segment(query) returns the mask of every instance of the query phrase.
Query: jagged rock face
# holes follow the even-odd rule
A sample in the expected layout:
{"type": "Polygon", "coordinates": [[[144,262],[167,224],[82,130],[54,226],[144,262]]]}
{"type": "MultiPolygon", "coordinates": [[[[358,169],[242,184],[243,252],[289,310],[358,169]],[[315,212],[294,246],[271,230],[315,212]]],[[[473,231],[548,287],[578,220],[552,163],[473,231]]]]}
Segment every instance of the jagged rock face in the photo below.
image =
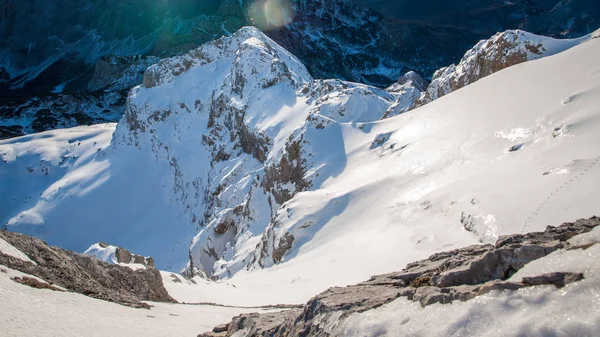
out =
{"type": "Polygon", "coordinates": [[[539,36],[518,30],[512,30],[496,34],[488,40],[482,40],[465,54],[458,64],[442,68],[436,71],[428,88],[414,104],[410,109],[421,106],[459,89],[480,79],[508,67],[527,61],[537,59],[555,54],[596,36],[597,32],[581,38],[568,40],[557,40],[539,36]]]}
{"type": "MultiPolygon", "coordinates": [[[[463,51],[458,46],[468,47],[481,38],[502,30],[520,28],[540,34],[569,37],[585,34],[598,25],[599,7],[591,0],[564,1],[550,0],[542,4],[525,1],[504,2],[492,0],[480,2],[428,4],[397,2],[318,0],[292,1],[294,14],[291,23],[278,32],[275,25],[258,24],[263,14],[253,10],[256,1],[203,1],[181,0],[165,2],[152,2],[137,0],[121,3],[98,0],[88,0],[73,4],[63,0],[29,0],[23,1],[7,0],[0,15],[0,45],[6,46],[0,54],[1,83],[14,89],[25,85],[37,93],[46,92],[87,72],[100,57],[108,55],[121,56],[150,55],[165,57],[181,53],[220,36],[230,34],[245,25],[257,24],[279,43],[300,57],[317,76],[333,77],[388,85],[407,67],[429,75],[434,70],[455,60],[463,51]],[[323,60],[321,52],[333,56],[334,62],[323,60]],[[431,41],[427,48],[421,47],[431,41]]],[[[257,7],[265,4],[260,0],[257,7]]]]}
{"type": "Polygon", "coordinates": [[[203,337],[227,336],[334,336],[336,326],[351,314],[372,310],[401,297],[420,303],[424,307],[436,303],[447,304],[456,301],[467,301],[494,290],[513,290],[538,285],[553,285],[560,288],[571,282],[576,282],[585,278],[585,273],[556,272],[529,277],[523,277],[520,283],[507,279],[526,264],[560,249],[586,249],[595,243],[579,246],[567,241],[580,234],[586,233],[600,225],[600,218],[594,217],[554,227],[550,226],[543,232],[510,235],[500,238],[495,245],[472,246],[432,255],[428,259],[409,264],[403,271],[373,277],[368,281],[352,286],[331,288],[313,298],[300,309],[293,309],[279,313],[259,314],[244,314],[234,317],[231,322],[213,331],[198,335],[203,337]]]}
{"type": "MultiPolygon", "coordinates": [[[[297,59],[255,28],[244,28],[233,35],[202,46],[179,57],[163,60],[146,70],[142,85],[131,90],[125,115],[114,134],[114,151],[118,151],[119,146],[137,146],[143,151],[151,151],[156,160],[168,162],[174,177],[171,188],[177,200],[182,203],[192,225],[199,227],[199,234],[194,238],[190,251],[190,269],[204,272],[219,277],[225,277],[245,268],[265,267],[284,260],[289,250],[302,244],[302,240],[295,239],[308,229],[305,222],[282,228],[277,218],[286,216],[283,205],[299,192],[319,188],[331,173],[329,152],[321,146],[324,140],[334,144],[341,139],[338,123],[377,121],[399,95],[369,86],[335,80],[313,80],[304,66],[297,59]],[[203,164],[193,165],[185,146],[193,146],[195,155],[203,164]]],[[[339,155],[343,155],[343,144],[338,144],[339,155]]]]}
{"type": "Polygon", "coordinates": [[[40,278],[46,281],[72,291],[96,298],[136,307],[148,308],[149,306],[141,301],[175,302],[170,296],[163,285],[161,276],[159,271],[151,267],[134,270],[128,267],[105,263],[93,257],[49,246],[41,240],[21,234],[4,231],[0,231],[0,237],[28,256],[33,262],[25,261],[0,253],[0,264],[40,278]]]}
{"type": "MultiPolygon", "coordinates": [[[[412,45],[423,38],[422,33],[427,37],[435,36],[434,28],[401,21],[391,21],[365,7],[341,0],[318,0],[292,1],[293,20],[288,22],[288,26],[279,30],[279,23],[273,24],[271,18],[265,18],[263,11],[253,9],[267,4],[263,1],[227,1],[215,2],[183,0],[153,3],[137,0],[123,4],[106,2],[102,0],[87,0],[74,5],[61,0],[43,1],[33,0],[19,1],[9,0],[1,13],[0,44],[7,47],[0,54],[3,90],[25,88],[25,92],[45,93],[64,83],[69,90],[82,90],[85,85],[69,82],[86,80],[78,77],[89,72],[97,60],[104,56],[124,57],[146,55],[165,57],[179,54],[222,35],[228,35],[245,25],[256,25],[268,32],[271,37],[300,57],[316,76],[328,78],[332,77],[377,84],[387,85],[400,74],[405,64],[415,69],[431,71],[459,56],[462,49],[448,42],[448,55],[429,57],[427,62],[413,61],[431,54],[408,48],[403,49],[417,55],[407,56],[395,52],[404,45],[412,45]],[[330,56],[328,62],[321,52],[330,56]]],[[[468,36],[471,44],[478,38],[474,35],[445,27],[445,36],[452,36],[455,43],[468,36]]]]}
{"type": "Polygon", "coordinates": [[[478,39],[477,34],[447,26],[442,30],[434,26],[389,18],[368,8],[349,1],[331,0],[308,0],[295,3],[296,15],[295,19],[285,26],[274,30],[267,30],[267,34],[302,60],[317,78],[337,78],[384,87],[389,85],[403,73],[410,70],[418,71],[424,74],[430,74],[438,68],[435,64],[446,64],[462,55],[461,49],[466,49],[478,39]],[[436,54],[439,58],[431,56],[436,54]]]}
{"type": "Polygon", "coordinates": [[[53,129],[95,124],[119,121],[124,111],[124,104],[127,90],[114,92],[100,92],[76,94],[54,94],[41,97],[27,98],[17,98],[4,100],[0,106],[0,140],[53,129]]]}

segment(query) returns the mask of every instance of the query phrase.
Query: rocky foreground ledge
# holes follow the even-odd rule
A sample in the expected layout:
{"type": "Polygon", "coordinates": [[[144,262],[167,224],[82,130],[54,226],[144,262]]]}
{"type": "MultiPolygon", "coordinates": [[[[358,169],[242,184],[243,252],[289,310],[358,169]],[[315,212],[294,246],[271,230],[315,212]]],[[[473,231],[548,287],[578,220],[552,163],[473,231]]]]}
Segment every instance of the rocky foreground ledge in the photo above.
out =
{"type": "Polygon", "coordinates": [[[553,273],[523,278],[521,282],[506,281],[509,277],[529,262],[543,257],[559,249],[587,249],[591,245],[581,246],[573,246],[567,240],[579,234],[588,232],[600,224],[599,216],[570,223],[565,223],[557,227],[548,226],[544,232],[511,235],[502,237],[493,245],[477,245],[435,254],[427,259],[410,264],[402,271],[373,277],[368,281],[352,286],[331,288],[313,298],[301,308],[279,312],[260,314],[256,313],[244,314],[234,317],[231,322],[214,328],[212,332],[202,333],[199,337],[234,336],[238,337],[253,336],[331,336],[332,322],[339,321],[353,313],[367,311],[381,306],[401,297],[418,302],[423,306],[439,303],[449,303],[453,301],[466,301],[494,290],[511,290],[538,285],[553,285],[559,287],[581,280],[586,276],[580,273],[553,273]]]}
{"type": "Polygon", "coordinates": [[[30,261],[26,261],[0,252],[0,265],[8,267],[39,278],[47,282],[42,282],[36,278],[24,276],[12,280],[37,288],[45,288],[62,291],[66,290],[83,294],[88,296],[137,308],[147,308],[151,306],[141,301],[170,302],[176,302],[168,293],[163,284],[160,272],[152,267],[133,269],[126,266],[105,263],[92,256],[77,253],[48,245],[42,240],[21,234],[2,230],[0,234],[0,239],[4,240],[29,257],[30,261]]]}

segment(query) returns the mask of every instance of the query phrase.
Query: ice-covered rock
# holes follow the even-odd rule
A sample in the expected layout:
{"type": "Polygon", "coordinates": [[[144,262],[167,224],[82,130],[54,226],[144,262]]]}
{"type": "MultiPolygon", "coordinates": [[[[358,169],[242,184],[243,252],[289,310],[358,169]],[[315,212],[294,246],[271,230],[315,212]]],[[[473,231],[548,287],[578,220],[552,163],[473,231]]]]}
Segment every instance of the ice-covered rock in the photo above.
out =
{"type": "Polygon", "coordinates": [[[384,115],[384,117],[391,117],[405,112],[411,109],[416,101],[420,98],[422,93],[427,89],[427,81],[422,78],[419,74],[413,71],[410,71],[398,79],[398,81],[386,89],[387,91],[398,95],[395,102],[390,106],[384,115]]]}

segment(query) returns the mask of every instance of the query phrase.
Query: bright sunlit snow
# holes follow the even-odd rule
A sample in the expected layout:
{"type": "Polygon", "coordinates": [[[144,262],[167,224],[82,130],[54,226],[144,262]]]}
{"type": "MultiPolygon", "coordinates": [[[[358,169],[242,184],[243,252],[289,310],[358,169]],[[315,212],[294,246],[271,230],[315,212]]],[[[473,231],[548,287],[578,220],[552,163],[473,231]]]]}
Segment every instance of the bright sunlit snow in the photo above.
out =
{"type": "MultiPolygon", "coordinates": [[[[164,275],[169,290],[178,300],[243,305],[301,303],[330,286],[356,283],[376,274],[402,269],[406,264],[437,252],[480,242],[493,242],[499,235],[540,230],[546,226],[599,214],[600,180],[600,39],[594,39],[559,54],[508,68],[413,111],[384,120],[378,120],[395,99],[392,93],[362,85],[329,80],[313,86],[325,94],[302,93],[312,80],[302,65],[286,52],[249,29],[231,39],[240,39],[232,50],[206,46],[206,54],[223,56],[217,62],[200,61],[178,76],[168,73],[150,88],[136,87],[131,93],[128,113],[116,128],[114,124],[52,131],[0,142],[0,205],[0,218],[11,229],[39,236],[51,243],[81,252],[94,242],[103,241],[155,259],[158,268],[181,271],[191,254],[196,264],[222,278],[218,283],[196,279],[198,284],[169,282],[170,274],[164,275]],[[280,160],[287,139],[306,139],[313,186],[281,205],[269,201],[270,194],[260,184],[266,167],[280,160]],[[244,108],[246,127],[269,139],[271,145],[263,163],[231,142],[228,128],[220,130],[210,147],[203,138],[211,114],[221,123],[234,123],[225,112],[244,108]],[[214,233],[219,222],[232,218],[237,205],[251,205],[252,215],[236,230],[217,237],[214,233]],[[288,232],[296,240],[277,265],[274,261],[274,248],[288,232]],[[215,147],[232,156],[215,163],[207,162],[215,147]],[[220,204],[208,207],[205,202],[215,190],[220,204]],[[202,253],[210,242],[218,259],[202,253]],[[250,262],[260,256],[266,269],[250,262]],[[206,228],[197,227],[208,212],[206,228]]],[[[169,67],[155,67],[157,74],[169,67]]]]}
{"type": "Polygon", "coordinates": [[[210,331],[215,326],[222,323],[243,312],[262,312],[266,310],[221,307],[200,305],[190,305],[159,303],[149,303],[153,306],[150,310],[144,309],[136,309],[88,297],[80,294],[33,288],[13,282],[10,278],[24,275],[23,273],[2,267],[7,272],[0,272],[0,317],[1,335],[6,337],[27,336],[150,336],[194,336],[201,332],[210,331]]]}

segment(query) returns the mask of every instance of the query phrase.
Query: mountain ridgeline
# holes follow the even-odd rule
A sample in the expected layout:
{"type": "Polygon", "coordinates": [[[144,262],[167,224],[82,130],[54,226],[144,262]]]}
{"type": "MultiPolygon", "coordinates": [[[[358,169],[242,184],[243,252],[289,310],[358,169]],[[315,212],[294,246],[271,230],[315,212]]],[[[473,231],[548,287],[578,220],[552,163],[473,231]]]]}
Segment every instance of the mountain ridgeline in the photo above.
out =
{"type": "Polygon", "coordinates": [[[534,33],[563,38],[582,36],[598,28],[599,4],[590,0],[552,1],[494,1],[442,4],[432,0],[421,5],[410,1],[386,2],[360,0],[350,1],[339,0],[251,1],[132,0],[128,1],[88,0],[73,3],[63,0],[5,0],[0,12],[0,137],[5,138],[57,128],[117,121],[123,113],[126,90],[140,82],[144,68],[162,58],[182,54],[206,42],[230,35],[243,26],[254,25],[260,28],[271,38],[300,59],[314,78],[335,78],[383,87],[387,87],[408,71],[415,71],[428,80],[438,68],[457,62],[466,50],[482,39],[507,29],[521,28],[534,33]],[[267,6],[288,6],[291,13],[284,21],[271,18],[267,6]]]}
{"type": "MultiPolygon", "coordinates": [[[[402,156],[406,165],[397,167],[396,184],[408,179],[402,189],[417,183],[423,171],[439,162],[463,165],[467,155],[462,147],[439,148],[426,142],[435,142],[435,136],[411,139],[420,133],[397,131],[399,120],[392,117],[426,104],[493,73],[516,64],[556,54],[579,45],[590,45],[599,32],[574,39],[559,40],[519,31],[506,31],[481,42],[467,52],[458,64],[439,70],[429,86],[418,74],[410,72],[386,89],[340,80],[316,80],[300,60],[255,27],[245,27],[228,37],[223,37],[177,57],[163,59],[145,70],[140,84],[128,92],[125,113],[118,124],[101,125],[90,129],[73,129],[44,139],[23,143],[29,138],[8,141],[0,148],[5,164],[18,172],[17,182],[31,175],[44,174],[16,197],[6,196],[7,208],[0,215],[10,228],[45,238],[51,243],[79,251],[96,241],[110,242],[156,258],[157,267],[165,269],[182,269],[216,278],[225,278],[244,270],[263,269],[291,259],[299,253],[325,225],[337,219],[348,207],[354,193],[379,188],[379,183],[346,191],[352,185],[341,182],[331,191],[331,182],[357,162],[352,156],[376,156],[370,163],[402,156]],[[75,230],[84,219],[94,219],[94,225],[83,234],[75,230]],[[122,185],[132,183],[137,187],[123,191],[122,185]],[[21,151],[37,154],[21,158],[21,151]],[[49,152],[49,147],[38,142],[58,147],[49,152]],[[430,150],[415,151],[420,146],[430,150]]],[[[498,234],[495,216],[473,210],[466,213],[462,204],[454,202],[451,207],[455,219],[449,222],[469,231],[481,242],[494,241],[498,234]]],[[[469,141],[479,143],[483,139],[497,146],[496,138],[527,139],[537,132],[516,130],[478,136],[469,141]]],[[[444,123],[459,123],[459,114],[451,114],[444,123]]],[[[569,132],[567,127],[557,127],[557,140],[569,132]]],[[[354,181],[362,185],[380,174],[354,181]]],[[[426,211],[432,206],[426,203],[415,207],[426,211]]],[[[435,186],[440,182],[423,182],[421,186],[435,186]]],[[[481,124],[493,123],[488,115],[481,124]]],[[[465,243],[474,237],[465,233],[465,243]]],[[[548,127],[536,126],[540,133],[548,127]]]]}

